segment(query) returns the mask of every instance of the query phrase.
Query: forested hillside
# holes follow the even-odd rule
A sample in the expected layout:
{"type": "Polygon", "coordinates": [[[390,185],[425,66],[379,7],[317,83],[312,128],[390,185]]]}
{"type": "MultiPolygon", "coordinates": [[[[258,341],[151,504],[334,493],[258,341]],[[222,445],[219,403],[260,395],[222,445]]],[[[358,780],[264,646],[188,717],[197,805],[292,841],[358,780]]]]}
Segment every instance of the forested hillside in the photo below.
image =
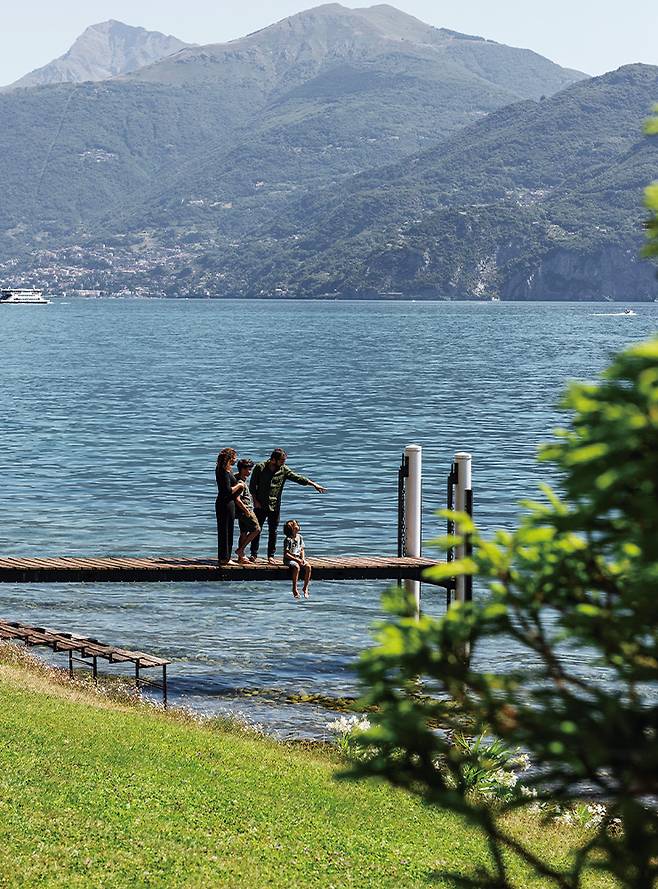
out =
{"type": "Polygon", "coordinates": [[[642,124],[658,94],[658,68],[634,64],[593,80],[562,68],[531,52],[431,27],[386,5],[353,11],[332,3],[295,16],[232,43],[187,48],[131,74],[103,82],[37,87],[0,95],[0,119],[6,138],[0,165],[0,277],[59,288],[181,296],[368,296],[388,294],[449,298],[654,298],[655,286],[651,267],[637,258],[642,236],[642,189],[658,170],[655,141],[642,136],[642,124]]]}
{"type": "Polygon", "coordinates": [[[225,44],[187,48],[134,73],[97,83],[57,84],[10,91],[0,95],[0,124],[4,133],[0,169],[0,259],[13,270],[71,263],[70,250],[82,270],[92,271],[106,263],[97,246],[120,237],[133,244],[145,231],[147,244],[172,246],[176,265],[183,260],[176,246],[253,236],[255,227],[278,218],[291,197],[333,187],[355,174],[400,160],[430,146],[493,111],[520,98],[551,93],[585,75],[563,69],[537,54],[435,28],[385,5],[356,11],[332,3],[289,18],[240,40],[225,44]]]}
{"type": "Polygon", "coordinates": [[[547,100],[510,105],[425,153],[389,168],[355,177],[342,188],[306,197],[290,208],[288,232],[279,220],[275,246],[270,243],[260,265],[254,255],[244,266],[256,269],[252,287],[286,287],[291,293],[404,291],[435,296],[473,297],[497,294],[510,299],[557,298],[654,298],[656,289],[652,268],[637,258],[642,241],[643,187],[658,174],[658,140],[644,137],[642,125],[658,92],[658,68],[637,64],[575,85],[547,100]]]}

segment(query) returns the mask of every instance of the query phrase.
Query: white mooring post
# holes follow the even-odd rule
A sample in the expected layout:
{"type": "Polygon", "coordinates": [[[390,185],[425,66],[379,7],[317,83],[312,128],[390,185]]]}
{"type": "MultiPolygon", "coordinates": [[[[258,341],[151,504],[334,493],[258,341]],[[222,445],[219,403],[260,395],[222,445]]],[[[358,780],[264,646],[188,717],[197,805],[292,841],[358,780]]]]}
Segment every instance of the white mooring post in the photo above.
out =
{"type": "MultiPolygon", "coordinates": [[[[405,489],[405,529],[404,552],[406,556],[420,558],[422,554],[422,448],[418,445],[411,444],[406,447],[404,453],[405,457],[408,462],[408,473],[405,489]]],[[[420,581],[406,580],[405,585],[407,592],[413,596],[416,603],[416,610],[419,615],[420,609],[421,587],[420,581]]]]}
{"type": "MultiPolygon", "coordinates": [[[[455,489],[455,511],[472,514],[472,455],[463,451],[455,454],[454,461],[457,474],[455,489]]],[[[462,602],[470,598],[471,590],[470,586],[471,578],[464,575],[458,575],[455,579],[455,600],[462,602]]],[[[468,553],[466,543],[455,547],[455,560],[463,559],[468,553]]]]}

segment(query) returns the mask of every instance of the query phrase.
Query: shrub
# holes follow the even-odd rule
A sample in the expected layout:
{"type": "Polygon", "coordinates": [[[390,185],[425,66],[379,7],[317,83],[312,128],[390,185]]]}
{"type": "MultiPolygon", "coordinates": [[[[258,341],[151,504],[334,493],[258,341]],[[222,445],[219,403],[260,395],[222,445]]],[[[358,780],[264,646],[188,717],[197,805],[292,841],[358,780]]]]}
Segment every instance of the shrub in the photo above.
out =
{"type": "Polygon", "coordinates": [[[658,879],[658,528],[658,338],[620,354],[598,382],[571,384],[562,404],[571,412],[571,422],[540,455],[555,466],[561,479],[561,497],[545,485],[543,500],[525,503],[525,512],[515,533],[498,532],[492,541],[482,538],[468,516],[455,514],[459,535],[472,537],[474,557],[430,569],[434,578],[461,573],[477,574],[489,591],[474,602],[455,603],[441,620],[422,615],[417,621],[399,592],[387,597],[396,618],[379,627],[376,646],[363,654],[358,668],[366,690],[365,705],[378,708],[364,739],[375,751],[354,767],[357,774],[379,774],[444,808],[462,813],[485,832],[491,848],[491,865],[472,880],[453,874],[460,886],[511,888],[506,861],[509,851],[521,857],[554,886],[577,889],[587,866],[608,871],[627,889],[648,889],[658,879]],[[505,813],[523,808],[589,818],[591,829],[567,869],[556,869],[537,857],[506,825],[505,813]],[[481,794],[473,794],[473,776],[482,763],[482,751],[473,744],[454,744],[454,737],[466,727],[472,737],[484,733],[507,747],[528,752],[535,768],[524,780],[528,793],[500,795],[495,806],[481,794]],[[481,647],[493,638],[518,650],[517,667],[506,674],[492,674],[476,667],[481,647]]]}

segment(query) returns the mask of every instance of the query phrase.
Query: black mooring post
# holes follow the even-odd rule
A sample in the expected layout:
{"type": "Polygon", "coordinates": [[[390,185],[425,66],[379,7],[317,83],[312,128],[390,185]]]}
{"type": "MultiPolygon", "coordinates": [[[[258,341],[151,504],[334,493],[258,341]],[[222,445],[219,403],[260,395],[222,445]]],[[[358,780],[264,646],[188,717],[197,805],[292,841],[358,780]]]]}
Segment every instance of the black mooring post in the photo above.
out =
{"type": "MultiPolygon", "coordinates": [[[[454,510],[454,491],[458,476],[458,465],[453,461],[447,480],[447,508],[450,512],[454,510]]],[[[447,535],[450,536],[454,535],[455,529],[455,524],[453,520],[449,518],[447,520],[447,535]]],[[[452,587],[448,586],[446,590],[446,608],[450,607],[452,600],[452,587]]],[[[454,560],[454,547],[448,545],[446,561],[449,563],[454,560]]]]}
{"type": "MultiPolygon", "coordinates": [[[[397,540],[397,546],[398,558],[402,558],[405,554],[405,481],[409,474],[409,461],[408,457],[403,451],[400,466],[398,472],[398,489],[397,540]]],[[[402,587],[402,576],[398,573],[397,582],[398,587],[402,587]]]]}
{"type": "Polygon", "coordinates": [[[138,691],[139,691],[140,675],[140,667],[139,660],[135,660],[135,684],[138,691]]]}
{"type": "Polygon", "coordinates": [[[405,480],[409,474],[409,459],[403,452],[400,466],[398,472],[398,526],[397,530],[398,536],[398,558],[402,558],[405,554],[405,480]]]}
{"type": "MultiPolygon", "coordinates": [[[[456,463],[452,463],[450,471],[447,480],[447,508],[450,512],[454,510],[454,488],[457,482],[458,476],[458,467],[456,463]]],[[[454,521],[448,517],[447,522],[447,534],[453,536],[455,528],[454,521]]],[[[450,562],[454,560],[454,550],[452,546],[447,547],[447,561],[450,562]]]]}
{"type": "Polygon", "coordinates": [[[162,677],[163,699],[163,708],[167,710],[167,677],[166,664],[163,664],[162,669],[162,677]]]}
{"type": "Polygon", "coordinates": [[[69,661],[69,676],[72,680],[74,674],[73,671],[73,656],[72,651],[70,648],[68,653],[69,661]]]}
{"type": "Polygon", "coordinates": [[[94,682],[97,683],[98,679],[97,666],[97,658],[98,657],[94,656],[92,662],[92,674],[94,682]]]}
{"type": "MultiPolygon", "coordinates": [[[[472,601],[473,595],[473,576],[470,574],[465,576],[465,601],[472,601]]],[[[471,488],[466,491],[466,511],[471,519],[473,516],[473,493],[471,488]]],[[[467,534],[465,541],[465,554],[467,558],[471,558],[473,550],[472,539],[471,534],[467,534]]]]}

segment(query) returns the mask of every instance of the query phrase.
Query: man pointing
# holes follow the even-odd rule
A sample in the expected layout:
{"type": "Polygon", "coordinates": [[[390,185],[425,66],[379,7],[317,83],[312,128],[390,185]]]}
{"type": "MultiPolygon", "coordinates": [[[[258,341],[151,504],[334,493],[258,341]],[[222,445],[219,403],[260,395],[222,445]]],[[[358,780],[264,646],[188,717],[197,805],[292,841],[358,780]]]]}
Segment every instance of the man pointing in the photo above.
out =
{"type": "MultiPolygon", "coordinates": [[[[295,472],[286,465],[287,453],[278,447],[272,453],[269,459],[258,464],[253,469],[249,486],[253,498],[255,512],[262,530],[265,519],[268,523],[268,543],[267,554],[269,563],[275,564],[276,536],[280,518],[281,501],[284,484],[288,480],[304,486],[310,486],[323,495],[328,490],[313,481],[295,472]]],[[[255,562],[257,558],[260,535],[252,541],[250,561],[255,562]]]]}

